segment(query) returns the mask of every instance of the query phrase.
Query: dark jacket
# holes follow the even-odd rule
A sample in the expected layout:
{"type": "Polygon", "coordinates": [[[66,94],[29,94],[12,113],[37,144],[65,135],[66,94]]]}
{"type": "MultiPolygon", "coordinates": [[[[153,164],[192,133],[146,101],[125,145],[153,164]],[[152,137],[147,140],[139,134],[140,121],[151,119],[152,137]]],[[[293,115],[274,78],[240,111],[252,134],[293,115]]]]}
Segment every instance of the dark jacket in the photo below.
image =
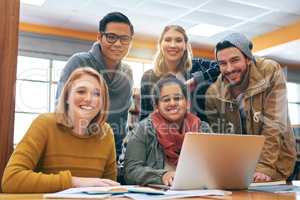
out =
{"type": "Polygon", "coordinates": [[[217,61],[200,58],[194,58],[192,61],[192,68],[190,72],[197,83],[197,85],[194,91],[193,90],[192,101],[193,111],[195,111],[197,115],[201,120],[206,121],[207,121],[207,119],[205,113],[205,94],[209,86],[214,82],[215,82],[220,73],[219,65],[218,65],[217,61]]]}

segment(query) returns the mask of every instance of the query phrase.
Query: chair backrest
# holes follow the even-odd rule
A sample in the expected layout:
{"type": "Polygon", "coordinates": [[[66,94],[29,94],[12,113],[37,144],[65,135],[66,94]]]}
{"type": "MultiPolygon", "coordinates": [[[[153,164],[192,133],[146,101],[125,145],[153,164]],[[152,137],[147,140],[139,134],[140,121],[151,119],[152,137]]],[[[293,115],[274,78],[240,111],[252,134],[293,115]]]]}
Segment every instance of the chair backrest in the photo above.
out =
{"type": "Polygon", "coordinates": [[[295,180],[300,180],[300,124],[296,125],[293,125],[291,126],[293,130],[295,136],[296,142],[297,159],[294,169],[293,173],[292,174],[288,179],[288,181],[295,180]]]}
{"type": "Polygon", "coordinates": [[[293,130],[296,140],[296,144],[297,156],[297,160],[300,160],[300,124],[296,125],[293,125],[291,126],[293,130]]]}

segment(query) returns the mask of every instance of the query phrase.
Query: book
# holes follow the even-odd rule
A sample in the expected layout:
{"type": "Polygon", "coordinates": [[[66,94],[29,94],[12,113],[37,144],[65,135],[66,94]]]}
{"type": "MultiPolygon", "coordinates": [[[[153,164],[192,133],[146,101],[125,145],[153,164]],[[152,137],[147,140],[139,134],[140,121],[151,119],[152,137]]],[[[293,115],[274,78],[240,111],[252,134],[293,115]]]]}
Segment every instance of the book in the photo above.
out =
{"type": "Polygon", "coordinates": [[[90,187],[80,188],[82,189],[81,191],[82,193],[91,194],[123,194],[129,192],[128,187],[124,186],[108,186],[106,187],[90,187]]]}
{"type": "Polygon", "coordinates": [[[286,185],[286,181],[284,180],[280,180],[278,181],[262,182],[257,182],[251,183],[249,187],[263,186],[267,186],[282,185],[286,185]]]}
{"type": "Polygon", "coordinates": [[[144,187],[141,186],[137,187],[132,187],[127,190],[131,193],[141,193],[155,195],[164,195],[165,193],[165,192],[161,190],[155,189],[148,187],[144,187]]]}
{"type": "Polygon", "coordinates": [[[170,188],[171,187],[163,184],[148,184],[147,186],[151,188],[153,188],[165,190],[169,190],[170,188]]]}
{"type": "Polygon", "coordinates": [[[111,194],[115,194],[134,193],[138,193],[153,194],[164,194],[164,192],[159,190],[147,187],[137,186],[117,186],[113,187],[96,187],[88,188],[84,191],[82,192],[89,194],[103,194],[107,193],[111,194]]]}
{"type": "Polygon", "coordinates": [[[68,198],[92,198],[103,199],[111,196],[112,195],[121,195],[127,193],[140,193],[154,195],[162,195],[166,194],[162,191],[151,188],[138,186],[132,186],[121,186],[101,187],[89,187],[73,188],[67,189],[59,192],[48,194],[46,194],[42,197],[47,198],[63,198],[61,199],[68,198]]]}

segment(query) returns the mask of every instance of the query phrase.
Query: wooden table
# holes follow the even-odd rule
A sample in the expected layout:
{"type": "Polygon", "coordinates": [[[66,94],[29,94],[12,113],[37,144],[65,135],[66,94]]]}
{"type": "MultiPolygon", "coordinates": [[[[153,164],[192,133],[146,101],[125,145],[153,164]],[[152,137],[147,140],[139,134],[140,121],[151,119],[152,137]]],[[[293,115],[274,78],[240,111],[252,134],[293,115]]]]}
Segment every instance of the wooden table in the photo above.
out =
{"type": "MultiPolygon", "coordinates": [[[[296,194],[294,193],[277,194],[273,193],[261,192],[241,191],[234,191],[232,195],[231,196],[219,197],[213,197],[193,198],[185,198],[185,200],[210,200],[214,199],[235,200],[295,200],[300,199],[300,195],[296,196],[296,194]]],[[[0,194],[0,200],[12,200],[10,199],[27,200],[31,199],[35,200],[38,199],[42,200],[42,194],[0,194]]],[[[126,198],[110,198],[116,200],[118,199],[121,200],[126,200],[126,198]]],[[[65,200],[67,199],[63,199],[61,200],[65,200]]]]}

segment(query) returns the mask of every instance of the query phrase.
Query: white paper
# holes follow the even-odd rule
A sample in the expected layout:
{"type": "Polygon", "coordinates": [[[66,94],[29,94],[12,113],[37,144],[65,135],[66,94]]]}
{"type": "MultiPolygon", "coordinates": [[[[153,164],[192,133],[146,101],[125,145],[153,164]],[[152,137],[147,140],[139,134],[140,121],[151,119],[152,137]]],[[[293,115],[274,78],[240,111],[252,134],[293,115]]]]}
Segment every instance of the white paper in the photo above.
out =
{"type": "Polygon", "coordinates": [[[91,191],[96,191],[96,190],[105,192],[106,190],[108,193],[110,189],[117,188],[128,188],[133,186],[111,186],[109,187],[84,187],[74,188],[70,188],[56,193],[59,194],[78,194],[91,191]]]}
{"type": "Polygon", "coordinates": [[[166,191],[164,195],[155,195],[143,194],[127,193],[123,195],[130,198],[131,198],[135,200],[145,200],[143,199],[152,200],[157,200],[170,199],[181,198],[190,197],[209,196],[221,196],[230,195],[233,193],[229,191],[219,190],[183,190],[179,191],[169,190],[170,191],[166,191]]]}
{"type": "MultiPolygon", "coordinates": [[[[154,200],[167,199],[182,198],[187,197],[210,196],[220,196],[231,195],[231,191],[217,190],[172,190],[164,191],[156,190],[162,193],[160,194],[151,194],[135,193],[127,192],[129,193],[124,193],[124,196],[134,199],[138,200],[143,199],[152,199],[154,200]]],[[[46,194],[45,193],[44,198],[92,198],[90,199],[97,198],[106,198],[112,196],[111,194],[91,194],[85,193],[89,191],[94,191],[98,189],[100,190],[98,191],[106,191],[110,189],[112,187],[82,187],[80,188],[72,188],[59,192],[50,194],[46,194]]],[[[137,186],[130,185],[128,186],[115,186],[118,187],[123,187],[128,188],[129,192],[131,188],[138,188],[142,189],[141,187],[137,186]]],[[[154,190],[155,189],[149,188],[150,191],[154,190]]]]}
{"type": "Polygon", "coordinates": [[[83,193],[70,194],[69,192],[69,194],[65,193],[66,194],[60,193],[53,193],[51,194],[45,194],[44,193],[43,198],[49,198],[49,199],[53,198],[57,199],[55,198],[65,199],[63,198],[69,199],[67,198],[76,199],[83,199],[81,198],[86,199],[95,199],[95,198],[99,199],[103,199],[107,198],[111,196],[111,194],[92,195],[87,194],[83,193]]]}
{"type": "Polygon", "coordinates": [[[293,180],[292,183],[292,185],[296,186],[300,186],[300,181],[298,180],[293,180]]]}

